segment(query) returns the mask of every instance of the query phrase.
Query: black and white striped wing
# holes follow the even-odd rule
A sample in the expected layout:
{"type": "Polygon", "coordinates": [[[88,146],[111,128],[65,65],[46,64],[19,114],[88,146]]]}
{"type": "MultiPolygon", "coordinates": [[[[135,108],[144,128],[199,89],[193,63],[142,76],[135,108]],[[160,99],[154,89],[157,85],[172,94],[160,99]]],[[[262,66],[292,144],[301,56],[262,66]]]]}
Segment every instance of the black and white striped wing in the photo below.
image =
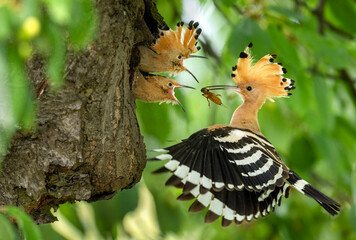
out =
{"type": "Polygon", "coordinates": [[[233,220],[237,223],[264,215],[274,208],[275,203],[280,201],[281,196],[286,194],[288,185],[284,185],[284,181],[288,176],[288,169],[281,161],[273,147],[264,137],[247,130],[226,126],[210,129],[202,129],[180,143],[164,149],[158,150],[166,152],[150,160],[169,160],[163,167],[154,172],[158,173],[170,171],[174,174],[167,180],[166,185],[172,185],[183,189],[183,193],[178,199],[186,200],[198,198],[192,206],[191,211],[210,206],[206,221],[211,222],[217,216],[223,215],[223,224],[233,220]],[[233,212],[234,218],[230,216],[233,212]]]}
{"type": "Polygon", "coordinates": [[[196,186],[200,184],[202,192],[212,190],[218,191],[225,188],[229,190],[240,190],[245,189],[253,191],[272,190],[277,186],[282,186],[283,182],[288,176],[288,169],[281,161],[271,144],[263,137],[255,134],[250,131],[226,126],[212,130],[204,129],[195,133],[188,138],[177,144],[160,150],[166,152],[150,160],[169,160],[162,168],[157,170],[155,173],[171,171],[174,175],[167,181],[167,185],[179,186],[183,183],[183,191],[188,192],[196,186]]]}

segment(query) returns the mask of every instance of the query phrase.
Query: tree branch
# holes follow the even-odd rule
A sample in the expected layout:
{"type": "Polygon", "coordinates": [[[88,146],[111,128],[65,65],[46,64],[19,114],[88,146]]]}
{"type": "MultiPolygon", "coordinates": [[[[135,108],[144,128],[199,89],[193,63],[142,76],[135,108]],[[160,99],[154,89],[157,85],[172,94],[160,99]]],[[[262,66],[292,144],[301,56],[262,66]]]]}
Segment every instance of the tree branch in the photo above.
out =
{"type": "MultiPolygon", "coordinates": [[[[95,41],[86,52],[79,55],[68,54],[69,71],[66,83],[61,91],[55,93],[48,87],[41,93],[38,104],[37,128],[30,133],[18,132],[13,139],[9,154],[5,157],[0,175],[0,205],[18,205],[34,217],[37,223],[47,223],[56,220],[50,212],[51,208],[57,209],[58,205],[67,201],[83,200],[92,201],[111,198],[118,190],[130,188],[140,180],[145,163],[145,148],[135,114],[135,100],[131,92],[131,86],[138,60],[135,54],[135,45],[140,42],[146,44],[153,39],[152,31],[156,31],[157,23],[163,23],[152,0],[117,1],[113,0],[96,0],[97,10],[100,20],[99,32],[95,41]]],[[[46,77],[43,58],[34,57],[28,65],[29,78],[33,81],[34,89],[39,89],[46,77]]]]}

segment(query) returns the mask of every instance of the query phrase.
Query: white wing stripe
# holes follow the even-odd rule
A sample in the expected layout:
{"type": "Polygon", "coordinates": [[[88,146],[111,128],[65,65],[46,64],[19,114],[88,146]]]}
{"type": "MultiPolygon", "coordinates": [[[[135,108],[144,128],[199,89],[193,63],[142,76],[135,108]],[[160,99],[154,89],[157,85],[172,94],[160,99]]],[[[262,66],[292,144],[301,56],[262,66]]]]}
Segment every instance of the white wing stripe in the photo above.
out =
{"type": "Polygon", "coordinates": [[[191,190],[190,193],[195,197],[197,197],[199,194],[199,186],[197,186],[191,190]]]}
{"type": "Polygon", "coordinates": [[[278,173],[274,176],[274,178],[263,184],[262,187],[265,187],[276,183],[277,179],[284,177],[282,176],[283,170],[282,166],[280,166],[279,169],[278,173]]]}
{"type": "Polygon", "coordinates": [[[236,142],[240,141],[243,137],[247,137],[246,136],[245,132],[244,132],[240,130],[233,130],[231,131],[230,131],[229,135],[224,137],[214,137],[215,140],[221,142],[236,142]]]}
{"type": "Polygon", "coordinates": [[[255,170],[256,171],[250,172],[246,173],[248,174],[242,173],[241,172],[242,176],[246,176],[245,177],[251,176],[250,177],[261,175],[267,172],[274,163],[272,159],[268,159],[267,163],[260,168],[255,170]]]}
{"type": "Polygon", "coordinates": [[[161,160],[165,160],[172,159],[172,155],[168,154],[162,154],[157,156],[154,158],[161,160]]]}
{"type": "Polygon", "coordinates": [[[229,160],[229,162],[234,163],[237,165],[246,165],[257,162],[261,157],[262,156],[262,152],[260,151],[258,151],[256,152],[250,156],[242,160],[229,160]]]}
{"type": "Polygon", "coordinates": [[[200,203],[206,207],[210,204],[213,194],[211,192],[207,192],[203,194],[200,194],[198,198],[197,199],[200,203]]]}
{"type": "Polygon", "coordinates": [[[232,209],[225,205],[223,209],[223,212],[222,213],[225,219],[229,220],[233,220],[234,218],[234,211],[232,209]]]}
{"type": "Polygon", "coordinates": [[[211,211],[217,215],[222,215],[224,203],[219,200],[220,199],[214,198],[211,202],[209,209],[211,211]]]}
{"type": "Polygon", "coordinates": [[[248,131],[244,131],[236,129],[237,130],[234,130],[230,131],[229,135],[224,137],[214,137],[215,140],[221,142],[230,142],[234,143],[239,142],[242,138],[247,137],[245,136],[251,137],[256,139],[262,143],[271,147],[273,147],[273,145],[264,139],[257,135],[248,131]]]}
{"type": "Polygon", "coordinates": [[[242,215],[236,213],[235,218],[236,216],[236,220],[239,222],[241,222],[246,218],[244,217],[246,216],[242,215]]]}
{"type": "Polygon", "coordinates": [[[200,182],[203,187],[207,189],[211,189],[212,185],[212,180],[203,175],[201,179],[200,177],[200,182]]]}
{"type": "Polygon", "coordinates": [[[171,160],[164,165],[166,169],[169,169],[167,170],[173,171],[178,167],[180,162],[176,160],[171,160]]]}
{"type": "Polygon", "coordinates": [[[194,171],[192,171],[188,174],[187,181],[193,184],[197,184],[195,185],[199,184],[200,178],[200,174],[199,172],[192,170],[194,171]]]}
{"type": "Polygon", "coordinates": [[[180,165],[174,173],[174,175],[175,175],[180,178],[183,179],[186,177],[189,172],[189,167],[188,167],[184,165],[180,165]]]}
{"type": "Polygon", "coordinates": [[[233,154],[241,153],[245,153],[249,151],[254,147],[258,147],[257,146],[256,144],[248,144],[242,147],[243,148],[231,149],[225,149],[230,153],[235,153],[233,154]]]}

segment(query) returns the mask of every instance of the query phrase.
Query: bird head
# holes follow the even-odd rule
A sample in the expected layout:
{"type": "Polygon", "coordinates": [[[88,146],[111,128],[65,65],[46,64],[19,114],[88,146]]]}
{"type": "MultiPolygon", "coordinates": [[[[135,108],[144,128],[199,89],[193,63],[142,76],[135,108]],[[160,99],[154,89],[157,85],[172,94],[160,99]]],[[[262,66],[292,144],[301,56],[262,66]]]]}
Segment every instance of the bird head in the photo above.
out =
{"type": "Polygon", "coordinates": [[[191,21],[187,28],[183,29],[184,23],[182,22],[177,23],[177,26],[175,32],[171,29],[165,30],[159,30],[159,34],[154,44],[151,48],[160,55],[164,61],[169,63],[171,66],[171,72],[178,73],[184,71],[186,71],[193,76],[194,79],[198,82],[196,78],[183,64],[184,60],[192,57],[201,58],[205,58],[205,57],[193,55],[192,54],[198,51],[201,47],[196,46],[198,37],[201,33],[201,29],[197,28],[199,24],[198,22],[191,21]]]}
{"type": "Polygon", "coordinates": [[[150,93],[153,100],[152,102],[169,103],[177,104],[185,111],[184,107],[182,105],[175,95],[175,89],[180,88],[188,88],[193,89],[195,88],[185,85],[183,85],[174,80],[167,77],[152,75],[150,75],[145,77],[146,81],[150,83],[146,90],[146,91],[150,93]]]}
{"type": "Polygon", "coordinates": [[[236,65],[232,67],[233,72],[231,75],[236,84],[235,86],[223,85],[208,86],[208,90],[230,89],[238,92],[244,101],[265,101],[265,99],[269,99],[273,101],[272,99],[278,97],[283,97],[292,95],[289,91],[295,89],[293,80],[283,77],[283,74],[288,73],[281,63],[274,63],[274,59],[278,56],[267,54],[254,64],[252,64],[253,60],[251,56],[250,49],[252,47],[252,43],[250,43],[243,52],[241,52],[236,65]]]}

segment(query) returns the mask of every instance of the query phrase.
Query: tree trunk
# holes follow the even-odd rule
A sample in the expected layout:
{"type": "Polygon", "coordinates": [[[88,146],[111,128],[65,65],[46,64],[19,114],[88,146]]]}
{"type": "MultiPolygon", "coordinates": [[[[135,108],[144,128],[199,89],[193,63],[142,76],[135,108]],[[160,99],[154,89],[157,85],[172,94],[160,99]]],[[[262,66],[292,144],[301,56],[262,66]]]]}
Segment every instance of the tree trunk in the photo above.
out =
{"type": "MultiPolygon", "coordinates": [[[[135,103],[131,90],[131,86],[139,59],[135,47],[136,43],[147,44],[153,39],[152,32],[163,22],[153,2],[149,0],[96,0],[96,7],[99,18],[98,34],[94,43],[83,53],[69,53],[65,86],[58,93],[47,88],[38,100],[37,126],[31,133],[17,133],[12,141],[9,154],[5,157],[0,175],[0,205],[18,205],[34,217],[37,223],[47,223],[56,220],[50,212],[51,207],[55,209],[63,202],[79,200],[94,201],[112,198],[117,190],[130,188],[140,180],[145,164],[145,148],[135,114],[135,103]]],[[[28,63],[28,74],[35,89],[39,89],[46,78],[43,59],[35,57],[28,63]]]]}

